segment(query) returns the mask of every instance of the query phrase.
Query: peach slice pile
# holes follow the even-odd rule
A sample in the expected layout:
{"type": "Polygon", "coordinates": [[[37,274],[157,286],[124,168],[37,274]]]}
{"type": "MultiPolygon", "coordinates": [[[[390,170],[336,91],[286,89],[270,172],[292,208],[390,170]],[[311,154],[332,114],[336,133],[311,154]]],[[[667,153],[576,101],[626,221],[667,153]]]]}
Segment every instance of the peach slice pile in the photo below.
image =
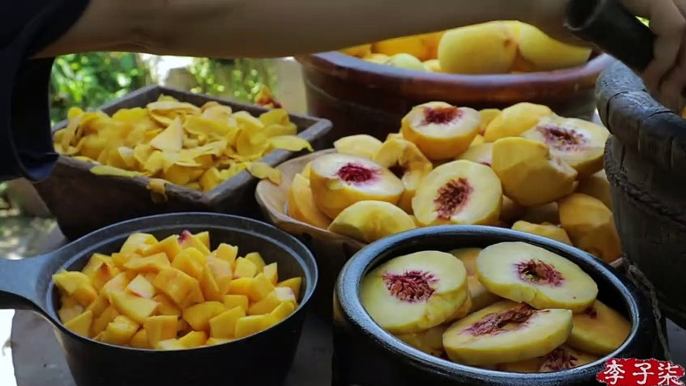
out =
{"type": "Polygon", "coordinates": [[[597,299],[598,289],[592,278],[571,261],[537,246],[520,242],[502,242],[483,249],[471,248],[456,249],[449,254],[437,251],[424,251],[393,258],[364,276],[360,286],[360,298],[365,309],[377,324],[406,344],[424,353],[465,365],[517,373],[540,373],[566,370],[594,362],[618,349],[630,335],[631,324],[624,316],[597,299]]]}
{"type": "Polygon", "coordinates": [[[404,68],[409,70],[465,74],[501,74],[540,71],[551,71],[578,66],[588,61],[592,50],[566,44],[552,38],[534,26],[516,21],[495,21],[432,33],[397,38],[341,49],[342,53],[362,59],[368,62],[404,68]]]}
{"type": "Polygon", "coordinates": [[[403,118],[398,132],[389,134],[384,141],[363,134],[344,137],[334,143],[337,153],[317,157],[292,179],[286,211],[292,218],[315,227],[329,230],[365,243],[414,228],[445,224],[501,226],[544,237],[579,248],[610,264],[621,256],[621,247],[612,211],[609,181],[602,167],[602,153],[609,134],[605,128],[590,122],[557,116],[546,106],[529,103],[520,103],[501,110],[489,109],[477,111],[440,102],[430,102],[416,106],[403,118]],[[365,200],[365,205],[354,205],[365,200]]]}
{"type": "Polygon", "coordinates": [[[58,315],[65,327],[77,334],[105,343],[144,349],[173,350],[188,349],[227,343],[262,331],[281,322],[298,308],[302,278],[296,276],[279,282],[278,263],[267,264],[259,253],[253,251],[239,258],[237,247],[221,243],[211,252],[209,232],[195,234],[185,231],[180,235],[173,235],[159,241],[153,235],[140,233],[130,235],[119,251],[109,255],[94,253],[82,271],[63,271],[53,275],[53,280],[61,295],[58,315]]]}
{"type": "MultiPolygon", "coordinates": [[[[290,119],[287,111],[282,108],[275,108],[256,117],[245,111],[234,111],[228,106],[212,101],[200,106],[177,100],[169,96],[162,95],[157,101],[150,103],[143,108],[122,108],[110,116],[101,111],[95,112],[85,112],[78,108],[69,109],[67,127],[56,132],[54,138],[55,148],[58,152],[93,164],[92,172],[99,175],[142,176],[154,179],[149,186],[155,192],[164,194],[164,184],[173,184],[206,192],[211,190],[244,170],[261,179],[268,179],[276,184],[280,183],[281,175],[277,170],[258,160],[276,149],[299,151],[312,148],[307,141],[297,136],[297,127],[290,119]]],[[[274,107],[280,106],[271,97],[267,89],[263,89],[257,103],[274,107]]]]}

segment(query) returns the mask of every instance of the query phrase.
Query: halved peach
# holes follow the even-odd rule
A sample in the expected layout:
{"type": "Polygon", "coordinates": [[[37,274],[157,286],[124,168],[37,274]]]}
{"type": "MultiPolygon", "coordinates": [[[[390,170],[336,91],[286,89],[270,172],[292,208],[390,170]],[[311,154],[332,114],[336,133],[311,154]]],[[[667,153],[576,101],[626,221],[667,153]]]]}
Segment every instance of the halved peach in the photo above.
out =
{"type": "Polygon", "coordinates": [[[467,160],[485,165],[490,167],[492,160],[492,153],[493,143],[484,143],[470,146],[466,151],[458,156],[457,159],[463,160],[467,160]]]}
{"type": "Polygon", "coordinates": [[[494,172],[489,167],[466,160],[459,160],[444,164],[436,168],[424,178],[412,202],[413,213],[419,222],[425,225],[454,224],[466,224],[493,225],[498,221],[502,200],[502,191],[500,181],[494,172]]]}
{"type": "Polygon", "coordinates": [[[348,136],[341,138],[334,142],[334,146],[337,152],[341,154],[345,154],[363,157],[369,159],[373,159],[376,154],[382,146],[382,142],[379,140],[369,135],[363,134],[348,136]]]}
{"type": "Polygon", "coordinates": [[[387,202],[379,201],[360,201],[344,209],[333,221],[328,228],[329,231],[350,237],[363,243],[371,243],[382,238],[398,233],[417,228],[416,227],[413,220],[408,214],[398,207],[387,202]]]}
{"type": "Polygon", "coordinates": [[[420,332],[444,323],[464,304],[468,296],[467,275],[463,264],[451,254],[438,251],[423,251],[394,258],[378,267],[364,277],[360,285],[360,294],[361,302],[372,319],[381,327],[393,334],[404,334],[420,332]]]}
{"type": "Polygon", "coordinates": [[[414,107],[402,120],[402,134],[404,138],[416,144],[423,154],[431,160],[442,160],[456,157],[467,149],[478,133],[481,118],[478,111],[465,107],[456,107],[444,102],[428,102],[414,107]]]}
{"type": "Polygon", "coordinates": [[[295,174],[289,190],[288,203],[288,215],[297,220],[319,228],[325,229],[330,225],[331,221],[315,204],[310,186],[310,181],[300,174],[295,174]]]}
{"type": "Polygon", "coordinates": [[[631,329],[631,325],[627,319],[619,313],[598,300],[596,300],[593,304],[583,312],[574,315],[573,320],[574,327],[567,343],[572,347],[582,351],[598,355],[607,355],[615,351],[623,344],[630,334],[631,329]]]}
{"type": "Polygon", "coordinates": [[[560,219],[562,226],[568,234],[574,246],[587,252],[609,263],[619,258],[621,254],[621,245],[615,224],[613,214],[599,199],[580,193],[575,193],[559,201],[560,219]]]}
{"type": "Polygon", "coordinates": [[[563,228],[548,223],[540,224],[535,224],[520,220],[513,224],[512,229],[515,230],[533,234],[540,236],[545,237],[570,245],[572,244],[566,232],[563,228]]]}
{"type": "Polygon", "coordinates": [[[576,170],[580,176],[589,176],[603,169],[603,155],[606,142],[609,136],[609,131],[604,127],[584,120],[573,118],[564,118],[556,116],[551,116],[540,120],[536,126],[522,134],[522,137],[546,144],[550,149],[552,155],[561,159],[576,170]]]}
{"type": "Polygon", "coordinates": [[[538,309],[555,308],[569,309],[575,312],[582,312],[595,301],[598,291],[597,285],[593,279],[577,265],[563,257],[540,247],[522,242],[503,242],[486,247],[479,255],[476,264],[477,274],[480,282],[491,292],[502,297],[513,301],[526,303],[538,309]]]}
{"type": "Polygon", "coordinates": [[[447,355],[452,361],[468,365],[490,365],[513,362],[535,358],[547,354],[564,343],[570,334],[572,327],[572,312],[564,309],[553,309],[537,310],[527,305],[504,300],[472,314],[450,326],[443,335],[443,342],[447,355]]]}
{"type": "Polygon", "coordinates": [[[554,114],[549,107],[542,105],[525,102],[510,106],[502,110],[501,114],[497,115],[490,123],[487,127],[483,135],[486,142],[494,142],[499,139],[509,137],[517,137],[528,130],[535,126],[541,118],[554,114]]]}
{"type": "Polygon", "coordinates": [[[368,159],[361,157],[339,154],[327,154],[313,160],[311,165],[310,186],[315,204],[325,214],[332,219],[349,206],[356,202],[368,200],[385,201],[396,205],[405,188],[401,180],[394,175],[391,171],[368,159]]]}

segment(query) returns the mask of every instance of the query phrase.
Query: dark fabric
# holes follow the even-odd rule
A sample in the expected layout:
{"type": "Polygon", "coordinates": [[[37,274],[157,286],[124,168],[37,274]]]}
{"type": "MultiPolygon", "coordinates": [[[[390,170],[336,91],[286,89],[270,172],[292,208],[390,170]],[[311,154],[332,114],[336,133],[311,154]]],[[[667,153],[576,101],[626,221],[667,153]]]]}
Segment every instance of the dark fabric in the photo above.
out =
{"type": "Polygon", "coordinates": [[[57,159],[52,142],[50,126],[48,93],[51,67],[54,59],[29,59],[63,35],[80,17],[90,0],[6,0],[0,18],[0,181],[23,177],[33,181],[42,180],[49,175],[57,159]]]}

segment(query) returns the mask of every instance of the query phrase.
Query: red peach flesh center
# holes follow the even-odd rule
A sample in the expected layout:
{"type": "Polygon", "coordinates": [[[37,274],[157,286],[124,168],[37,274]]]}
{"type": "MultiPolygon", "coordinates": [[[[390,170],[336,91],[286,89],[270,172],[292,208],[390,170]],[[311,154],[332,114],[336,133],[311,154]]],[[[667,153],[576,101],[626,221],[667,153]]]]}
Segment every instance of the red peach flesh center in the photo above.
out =
{"type": "Polygon", "coordinates": [[[412,303],[426,301],[435,291],[432,287],[438,280],[431,273],[416,270],[412,270],[402,274],[384,273],[383,280],[387,289],[393,296],[402,301],[412,303]]]}
{"type": "Polygon", "coordinates": [[[570,352],[562,348],[557,348],[545,356],[541,368],[548,368],[553,371],[559,371],[576,367],[577,361],[578,363],[578,358],[570,353],[570,352]]]}
{"type": "Polygon", "coordinates": [[[597,310],[592,306],[591,306],[584,310],[584,314],[588,316],[593,319],[597,318],[598,314],[597,315],[597,310]]]}
{"type": "Polygon", "coordinates": [[[423,125],[434,124],[447,124],[460,117],[461,117],[462,113],[460,109],[455,107],[440,107],[436,108],[426,108],[424,111],[424,118],[423,125]]]}
{"type": "Polygon", "coordinates": [[[336,174],[338,178],[345,182],[353,184],[360,184],[372,181],[376,176],[378,171],[359,164],[353,163],[348,163],[340,168],[336,174]]]}
{"type": "Polygon", "coordinates": [[[493,313],[486,316],[484,318],[473,324],[468,328],[463,331],[474,336],[491,335],[522,328],[535,313],[545,311],[538,311],[527,305],[522,305],[518,307],[507,311],[493,313]]]}
{"type": "Polygon", "coordinates": [[[535,259],[533,259],[528,261],[522,262],[516,265],[517,271],[521,280],[541,285],[557,286],[561,285],[564,280],[560,272],[551,265],[542,261],[535,259]]]}
{"type": "Polygon", "coordinates": [[[572,129],[562,127],[553,125],[545,125],[537,127],[537,130],[542,134],[545,139],[546,144],[560,151],[571,151],[581,147],[587,143],[587,138],[576,131],[572,129]]]}
{"type": "Polygon", "coordinates": [[[465,178],[459,178],[450,181],[441,187],[438,191],[438,196],[434,201],[436,211],[440,219],[448,220],[456,213],[460,211],[467,203],[470,195],[473,191],[472,187],[465,178]]]}

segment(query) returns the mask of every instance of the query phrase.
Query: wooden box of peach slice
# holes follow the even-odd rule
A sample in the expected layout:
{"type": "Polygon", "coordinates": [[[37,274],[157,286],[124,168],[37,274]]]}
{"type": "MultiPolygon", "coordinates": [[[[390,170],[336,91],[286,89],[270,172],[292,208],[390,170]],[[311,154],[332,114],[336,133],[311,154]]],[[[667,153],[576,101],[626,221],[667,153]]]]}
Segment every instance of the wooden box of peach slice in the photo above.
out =
{"type": "Polygon", "coordinates": [[[400,132],[389,134],[384,143],[368,135],[354,135],[337,140],[333,148],[290,160],[277,167],[283,177],[280,186],[264,181],[258,184],[256,198],[266,217],[279,228],[305,241],[314,252],[319,264],[323,288],[332,287],[338,273],[347,260],[366,244],[387,236],[419,227],[450,224],[499,226],[540,235],[580,248],[616,267],[621,265],[621,248],[612,213],[608,183],[603,168],[604,145],[609,133],[604,127],[586,121],[554,115],[546,106],[522,103],[500,110],[474,110],[438,101],[414,107],[403,119],[400,132]]]}

